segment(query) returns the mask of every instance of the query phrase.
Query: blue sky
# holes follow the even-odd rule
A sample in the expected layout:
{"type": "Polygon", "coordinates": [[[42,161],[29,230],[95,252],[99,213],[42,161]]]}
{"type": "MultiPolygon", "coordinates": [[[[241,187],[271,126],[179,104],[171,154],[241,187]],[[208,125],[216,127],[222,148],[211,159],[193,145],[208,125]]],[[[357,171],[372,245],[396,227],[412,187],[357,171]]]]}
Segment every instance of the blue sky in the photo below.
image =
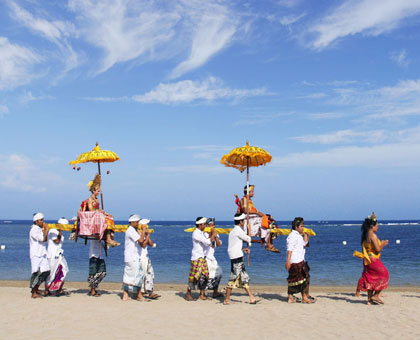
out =
{"type": "Polygon", "coordinates": [[[362,219],[374,210],[381,219],[419,219],[420,180],[420,0],[399,0],[306,1],[300,0],[227,1],[190,0],[158,1],[72,0],[53,3],[37,0],[5,1],[0,3],[0,218],[30,218],[35,211],[42,211],[50,218],[74,216],[81,201],[89,196],[86,185],[97,169],[93,164],[82,165],[80,171],[74,171],[68,162],[94,147],[96,140],[103,149],[116,151],[122,161],[104,165],[103,186],[105,209],[120,220],[135,212],[154,220],[191,220],[201,215],[230,220],[235,210],[233,193],[241,194],[246,175],[220,164],[219,159],[232,148],[244,145],[247,141],[270,152],[274,159],[267,166],[251,169],[251,182],[256,184],[255,204],[259,210],[270,213],[279,220],[291,220],[296,215],[309,219],[362,219]]]}

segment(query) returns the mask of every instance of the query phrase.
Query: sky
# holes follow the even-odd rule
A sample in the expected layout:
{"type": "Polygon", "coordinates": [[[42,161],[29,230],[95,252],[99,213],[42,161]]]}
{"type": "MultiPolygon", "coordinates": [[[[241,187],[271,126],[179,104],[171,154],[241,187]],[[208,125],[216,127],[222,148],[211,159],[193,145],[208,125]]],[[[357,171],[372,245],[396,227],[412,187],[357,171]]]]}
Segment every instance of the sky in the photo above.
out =
{"type": "Polygon", "coordinates": [[[42,211],[48,219],[75,216],[80,203],[90,195],[86,185],[98,171],[94,163],[82,164],[79,172],[67,163],[98,144],[102,149],[115,151],[122,160],[102,165],[102,186],[105,210],[123,221],[133,212],[153,220],[193,220],[198,216],[214,217],[219,220],[231,220],[235,211],[234,194],[242,195],[246,174],[219,164],[223,155],[247,142],[267,150],[273,157],[270,164],[250,170],[251,183],[256,184],[254,202],[258,210],[271,214],[278,220],[292,220],[296,215],[311,220],[361,220],[374,210],[379,219],[419,219],[420,161],[420,0],[346,0],[342,1],[276,0],[235,1],[185,0],[158,1],[126,0],[76,0],[49,2],[38,0],[2,0],[0,4],[0,219],[31,219],[33,212],[42,211]]]}

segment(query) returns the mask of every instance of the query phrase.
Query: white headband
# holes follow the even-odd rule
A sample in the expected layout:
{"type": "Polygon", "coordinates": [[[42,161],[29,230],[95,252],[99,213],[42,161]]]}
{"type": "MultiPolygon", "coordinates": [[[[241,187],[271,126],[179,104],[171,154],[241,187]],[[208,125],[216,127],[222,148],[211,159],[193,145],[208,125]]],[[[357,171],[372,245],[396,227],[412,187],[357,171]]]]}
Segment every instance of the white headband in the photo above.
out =
{"type": "Polygon", "coordinates": [[[44,215],[41,213],[36,213],[35,215],[34,213],[33,220],[34,222],[38,220],[44,219],[44,215]]]}
{"type": "Polygon", "coordinates": [[[244,220],[246,217],[247,216],[243,213],[239,216],[234,217],[234,220],[237,221],[244,220]]]}
{"type": "Polygon", "coordinates": [[[139,224],[144,225],[148,225],[150,221],[149,219],[144,218],[140,220],[139,223],[139,224]]]}
{"type": "Polygon", "coordinates": [[[64,218],[60,218],[57,223],[60,224],[65,224],[65,225],[69,224],[68,220],[63,217],[64,218]]]}
{"type": "Polygon", "coordinates": [[[197,226],[199,224],[203,224],[207,222],[207,218],[205,217],[203,217],[197,221],[196,222],[197,226]]]}
{"type": "Polygon", "coordinates": [[[129,222],[133,222],[140,221],[141,217],[139,215],[135,214],[134,214],[130,216],[128,220],[129,222]]]}

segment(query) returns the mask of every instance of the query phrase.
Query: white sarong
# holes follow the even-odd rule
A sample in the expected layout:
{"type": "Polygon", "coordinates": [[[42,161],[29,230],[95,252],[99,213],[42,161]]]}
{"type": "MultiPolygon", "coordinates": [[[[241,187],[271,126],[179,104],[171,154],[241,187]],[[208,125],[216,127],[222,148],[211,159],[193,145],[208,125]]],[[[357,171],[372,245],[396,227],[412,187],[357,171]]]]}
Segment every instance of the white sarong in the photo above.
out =
{"type": "Polygon", "coordinates": [[[129,286],[141,287],[142,286],[143,276],[144,276],[142,266],[140,259],[130,262],[125,262],[124,272],[123,279],[123,284],[129,286]]]}
{"type": "Polygon", "coordinates": [[[64,282],[66,276],[69,271],[67,263],[63,255],[63,250],[61,250],[58,255],[50,259],[49,258],[50,274],[46,282],[49,291],[55,291],[60,289],[64,282]]]}
{"type": "Polygon", "coordinates": [[[30,259],[31,261],[31,272],[32,274],[38,272],[39,270],[42,274],[42,272],[50,271],[50,268],[48,260],[46,254],[42,257],[34,256],[30,259]]]}
{"type": "Polygon", "coordinates": [[[153,292],[154,286],[154,271],[150,260],[147,256],[143,256],[141,259],[142,266],[143,272],[143,279],[142,292],[144,293],[149,292],[153,292]]]}

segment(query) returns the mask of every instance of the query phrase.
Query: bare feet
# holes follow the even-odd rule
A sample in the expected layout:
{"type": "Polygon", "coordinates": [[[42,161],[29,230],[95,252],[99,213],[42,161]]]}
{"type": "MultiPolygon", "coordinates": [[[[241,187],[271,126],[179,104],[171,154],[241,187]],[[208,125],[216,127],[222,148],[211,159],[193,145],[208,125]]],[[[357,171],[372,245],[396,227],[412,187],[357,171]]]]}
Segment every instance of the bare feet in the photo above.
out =
{"type": "Polygon", "coordinates": [[[291,298],[289,295],[288,302],[289,304],[294,303],[296,303],[297,302],[295,297],[292,296],[291,298]]]}
{"type": "Polygon", "coordinates": [[[43,298],[43,296],[38,294],[35,292],[33,294],[32,292],[31,298],[35,299],[38,298],[43,298]]]}
{"type": "Polygon", "coordinates": [[[213,300],[211,298],[204,295],[202,296],[201,294],[199,297],[200,300],[213,300]]]}
{"type": "Polygon", "coordinates": [[[186,298],[184,298],[188,301],[194,301],[196,300],[192,297],[191,293],[192,292],[188,290],[187,293],[186,298]]]}
{"type": "Polygon", "coordinates": [[[123,293],[122,300],[124,301],[128,301],[130,298],[127,291],[123,291],[123,293]]]}
{"type": "Polygon", "coordinates": [[[303,299],[302,302],[304,304],[311,304],[315,303],[316,299],[310,299],[306,298],[308,299],[303,299]]]}
{"type": "Polygon", "coordinates": [[[267,245],[265,249],[272,252],[279,253],[280,253],[280,250],[279,250],[272,245],[267,245]]]}
{"type": "Polygon", "coordinates": [[[99,292],[94,289],[91,289],[90,293],[88,294],[91,296],[96,297],[100,297],[101,295],[99,292]]]}
{"type": "Polygon", "coordinates": [[[252,300],[248,303],[251,304],[256,304],[262,300],[260,299],[255,299],[253,300],[252,300]]]}
{"type": "Polygon", "coordinates": [[[159,298],[160,297],[162,296],[155,293],[152,293],[146,296],[145,297],[149,299],[153,299],[154,300],[159,298]]]}
{"type": "Polygon", "coordinates": [[[370,299],[373,301],[378,303],[379,304],[384,304],[383,300],[380,299],[379,296],[374,296],[370,299]]]}

